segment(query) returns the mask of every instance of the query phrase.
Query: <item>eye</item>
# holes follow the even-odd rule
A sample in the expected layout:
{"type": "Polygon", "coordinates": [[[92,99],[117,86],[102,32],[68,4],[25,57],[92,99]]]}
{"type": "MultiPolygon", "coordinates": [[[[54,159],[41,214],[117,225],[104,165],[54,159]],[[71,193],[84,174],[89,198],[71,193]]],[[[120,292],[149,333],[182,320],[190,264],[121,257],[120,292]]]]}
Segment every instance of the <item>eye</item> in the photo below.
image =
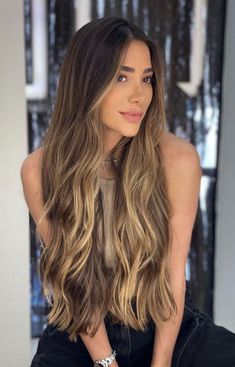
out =
{"type": "Polygon", "coordinates": [[[149,77],[145,77],[144,80],[147,84],[152,84],[154,80],[154,77],[152,76],[147,76],[149,77]]]}
{"type": "Polygon", "coordinates": [[[127,77],[123,75],[120,75],[117,80],[117,81],[121,81],[119,82],[124,81],[120,79],[125,78],[127,77]]]}

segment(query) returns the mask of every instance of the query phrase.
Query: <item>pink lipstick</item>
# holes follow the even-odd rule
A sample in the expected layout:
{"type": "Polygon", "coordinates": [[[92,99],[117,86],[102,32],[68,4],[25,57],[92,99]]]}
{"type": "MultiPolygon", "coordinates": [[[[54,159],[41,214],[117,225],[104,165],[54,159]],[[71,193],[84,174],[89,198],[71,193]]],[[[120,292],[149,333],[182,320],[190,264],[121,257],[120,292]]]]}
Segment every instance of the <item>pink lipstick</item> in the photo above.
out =
{"type": "Polygon", "coordinates": [[[140,121],[143,115],[143,113],[141,112],[131,111],[127,111],[129,112],[120,112],[121,115],[130,122],[136,122],[140,121]]]}

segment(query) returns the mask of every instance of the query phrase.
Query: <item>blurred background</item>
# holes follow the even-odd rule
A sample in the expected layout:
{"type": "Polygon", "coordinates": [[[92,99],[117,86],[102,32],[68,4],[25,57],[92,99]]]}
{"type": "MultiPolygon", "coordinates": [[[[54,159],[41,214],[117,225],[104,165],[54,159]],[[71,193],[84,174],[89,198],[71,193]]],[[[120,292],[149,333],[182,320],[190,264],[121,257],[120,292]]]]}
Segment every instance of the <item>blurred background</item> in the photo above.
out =
{"type": "Polygon", "coordinates": [[[166,65],[165,80],[165,98],[168,127],[170,131],[194,144],[200,156],[203,173],[198,211],[193,232],[191,248],[186,268],[186,278],[190,280],[194,302],[201,311],[209,314],[215,322],[235,332],[235,265],[235,249],[234,245],[235,231],[234,213],[235,201],[235,140],[234,108],[235,80],[233,67],[235,63],[235,1],[231,0],[45,0],[5,1],[0,0],[0,154],[1,165],[0,182],[0,234],[1,238],[0,255],[0,324],[1,328],[0,345],[0,365],[6,367],[23,367],[28,366],[38,340],[46,323],[47,305],[42,295],[38,270],[40,247],[35,236],[35,227],[25,204],[20,179],[20,167],[26,155],[39,147],[47,129],[54,103],[59,72],[69,40],[76,30],[91,20],[107,16],[120,16],[138,25],[154,39],[158,40],[164,52],[166,65]]]}

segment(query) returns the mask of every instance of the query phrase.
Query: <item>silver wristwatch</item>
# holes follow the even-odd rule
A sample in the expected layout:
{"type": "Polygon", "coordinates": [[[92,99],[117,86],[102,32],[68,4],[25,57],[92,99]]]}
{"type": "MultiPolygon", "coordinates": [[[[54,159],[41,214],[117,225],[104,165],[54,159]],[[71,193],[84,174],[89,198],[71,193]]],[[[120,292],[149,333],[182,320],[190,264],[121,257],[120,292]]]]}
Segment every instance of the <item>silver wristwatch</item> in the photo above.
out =
{"type": "Polygon", "coordinates": [[[94,367],[100,367],[100,366],[104,367],[108,367],[116,358],[117,353],[115,352],[117,351],[113,350],[111,356],[110,354],[107,358],[99,360],[94,361],[94,367]]]}

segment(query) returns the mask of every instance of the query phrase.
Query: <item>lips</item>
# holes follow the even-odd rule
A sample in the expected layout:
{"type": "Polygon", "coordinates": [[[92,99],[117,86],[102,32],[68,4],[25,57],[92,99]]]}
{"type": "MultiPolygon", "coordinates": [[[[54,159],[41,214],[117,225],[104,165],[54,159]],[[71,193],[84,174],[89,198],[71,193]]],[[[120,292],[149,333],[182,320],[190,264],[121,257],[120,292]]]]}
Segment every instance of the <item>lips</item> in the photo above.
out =
{"type": "Polygon", "coordinates": [[[128,111],[126,112],[120,112],[120,113],[124,118],[130,122],[139,122],[143,115],[143,113],[138,111],[128,111]]]}
{"type": "Polygon", "coordinates": [[[140,111],[127,111],[123,112],[119,112],[124,115],[135,116],[142,117],[143,115],[144,114],[140,111]]]}

